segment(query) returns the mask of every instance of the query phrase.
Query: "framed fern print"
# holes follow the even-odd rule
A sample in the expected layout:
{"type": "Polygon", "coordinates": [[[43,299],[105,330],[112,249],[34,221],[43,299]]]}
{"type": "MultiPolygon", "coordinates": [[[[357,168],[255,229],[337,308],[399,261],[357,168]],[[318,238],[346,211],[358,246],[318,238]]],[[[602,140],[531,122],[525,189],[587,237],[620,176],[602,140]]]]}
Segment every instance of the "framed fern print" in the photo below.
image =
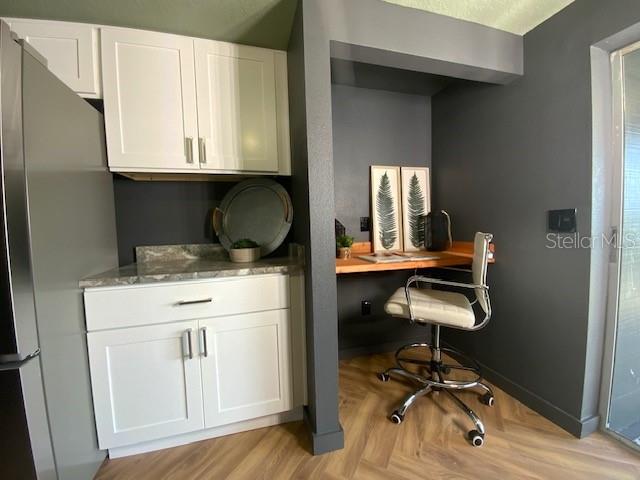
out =
{"type": "Polygon", "coordinates": [[[404,251],[416,251],[425,249],[424,226],[424,215],[428,214],[430,210],[430,192],[429,169],[418,167],[402,167],[401,172],[402,197],[403,237],[404,251]]]}
{"type": "Polygon", "coordinates": [[[394,166],[371,166],[371,197],[373,246],[374,252],[395,252],[403,250],[402,222],[400,197],[401,193],[400,174],[400,167],[394,166]]]}

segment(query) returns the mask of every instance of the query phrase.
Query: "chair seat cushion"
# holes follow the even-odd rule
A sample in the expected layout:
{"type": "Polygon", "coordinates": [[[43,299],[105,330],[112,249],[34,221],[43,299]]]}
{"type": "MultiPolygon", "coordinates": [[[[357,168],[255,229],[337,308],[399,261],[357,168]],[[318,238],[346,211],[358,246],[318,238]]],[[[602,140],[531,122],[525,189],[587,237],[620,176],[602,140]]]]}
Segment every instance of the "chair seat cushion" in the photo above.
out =
{"type": "MultiPolygon", "coordinates": [[[[475,316],[469,300],[464,294],[447,291],[427,289],[410,288],[411,302],[415,321],[423,323],[431,323],[465,329],[473,328],[475,322],[475,316]]],[[[392,316],[410,319],[410,314],[404,287],[397,290],[385,304],[385,311],[392,316]]]]}

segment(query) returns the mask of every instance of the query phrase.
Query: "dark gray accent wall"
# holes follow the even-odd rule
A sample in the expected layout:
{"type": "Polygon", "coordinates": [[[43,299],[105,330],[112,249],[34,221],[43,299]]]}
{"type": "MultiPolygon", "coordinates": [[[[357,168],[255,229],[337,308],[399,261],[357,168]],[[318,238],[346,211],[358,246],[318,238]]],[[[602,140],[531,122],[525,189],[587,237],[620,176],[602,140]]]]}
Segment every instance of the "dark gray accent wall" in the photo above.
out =
{"type": "Polygon", "coordinates": [[[332,85],[332,119],[335,215],[345,226],[349,235],[353,235],[356,241],[370,241],[370,232],[360,232],[359,217],[370,215],[370,165],[431,166],[431,102],[429,97],[340,85],[332,85]]]}
{"type": "Polygon", "coordinates": [[[506,86],[464,85],[451,86],[433,98],[433,186],[435,206],[451,212],[455,238],[470,238],[476,230],[493,232],[497,251],[497,263],[490,268],[489,279],[494,314],[491,325],[484,331],[472,334],[448,335],[447,339],[471,353],[487,366],[491,376],[515,396],[578,436],[597,428],[597,394],[603,329],[588,325],[589,305],[590,251],[586,249],[546,249],[545,215],[547,209],[576,207],[578,211],[578,231],[583,235],[591,234],[592,148],[590,45],[640,20],[640,3],[629,0],[608,1],[582,0],[572,4],[524,36],[524,77],[506,86]]]}
{"type": "MultiPolygon", "coordinates": [[[[332,84],[333,151],[335,203],[336,215],[356,241],[370,241],[370,232],[360,232],[358,219],[362,216],[370,216],[370,165],[431,166],[431,110],[430,97],[332,84]]],[[[421,339],[424,341],[427,330],[390,317],[384,313],[384,304],[394,291],[405,283],[411,272],[386,272],[374,274],[340,275],[337,280],[338,321],[339,335],[339,355],[344,357],[373,352],[388,351],[399,343],[421,339]],[[361,300],[370,300],[373,306],[371,315],[361,316],[361,300]]],[[[375,75],[375,71],[359,71],[358,79],[368,86],[370,73],[375,75]]],[[[389,78],[390,84],[396,81],[389,78]]]]}
{"type": "MultiPolygon", "coordinates": [[[[135,262],[134,252],[136,246],[215,243],[218,241],[211,222],[212,212],[221,202],[225,195],[237,182],[222,181],[210,182],[182,181],[134,181],[118,175],[113,176],[119,260],[120,266],[135,262]]],[[[283,256],[288,254],[288,243],[292,240],[289,235],[281,246],[271,256],[283,256]]],[[[290,192],[290,180],[286,177],[276,177],[277,182],[290,192]]],[[[294,215],[293,226],[297,223],[297,215],[294,215]]]]}
{"type": "MultiPolygon", "coordinates": [[[[316,201],[311,195],[312,186],[310,171],[314,169],[309,163],[307,123],[308,113],[306,98],[306,69],[305,64],[307,57],[305,33],[305,8],[302,0],[298,3],[288,50],[288,77],[290,112],[292,175],[292,197],[298,220],[294,226],[294,240],[305,247],[305,300],[307,363],[307,381],[308,405],[305,410],[305,420],[311,433],[311,447],[314,454],[319,454],[344,447],[344,438],[342,428],[339,421],[338,400],[338,331],[335,317],[324,318],[318,313],[320,304],[316,290],[321,288],[316,279],[323,275],[316,270],[312,247],[313,227],[319,223],[311,216],[312,204],[316,201]]],[[[335,292],[335,276],[330,281],[335,292]]],[[[333,222],[327,222],[326,228],[333,228],[333,222]]],[[[323,277],[327,278],[326,268],[323,277]]],[[[335,306],[335,294],[333,300],[335,306]]]]}
{"type": "Polygon", "coordinates": [[[234,183],[226,182],[147,182],[135,181],[115,175],[114,180],[114,191],[118,240],[119,264],[123,265],[134,262],[134,250],[136,246],[151,245],[192,244],[218,242],[211,223],[211,213],[234,183]]]}
{"type": "Polygon", "coordinates": [[[467,22],[371,0],[300,0],[289,45],[289,75],[293,156],[293,194],[299,201],[296,207],[306,217],[295,235],[306,248],[308,379],[309,403],[308,418],[312,431],[312,446],[314,453],[321,453],[343,447],[343,438],[338,416],[337,364],[338,360],[337,293],[335,274],[335,245],[333,220],[335,215],[330,68],[331,45],[343,48],[334,55],[341,59],[469,79],[502,82],[515,78],[522,73],[522,37],[467,22]]]}

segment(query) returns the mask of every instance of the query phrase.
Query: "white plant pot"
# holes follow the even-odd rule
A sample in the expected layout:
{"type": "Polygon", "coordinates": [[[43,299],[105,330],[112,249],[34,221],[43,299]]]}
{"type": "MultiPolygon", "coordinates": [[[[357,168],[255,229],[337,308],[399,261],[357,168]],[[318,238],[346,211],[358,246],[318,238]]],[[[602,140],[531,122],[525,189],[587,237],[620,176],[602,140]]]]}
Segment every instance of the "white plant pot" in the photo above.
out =
{"type": "Polygon", "coordinates": [[[260,257],[261,253],[261,247],[256,247],[254,248],[243,248],[235,249],[233,248],[229,250],[229,255],[232,262],[239,263],[244,263],[257,261],[260,257]]]}

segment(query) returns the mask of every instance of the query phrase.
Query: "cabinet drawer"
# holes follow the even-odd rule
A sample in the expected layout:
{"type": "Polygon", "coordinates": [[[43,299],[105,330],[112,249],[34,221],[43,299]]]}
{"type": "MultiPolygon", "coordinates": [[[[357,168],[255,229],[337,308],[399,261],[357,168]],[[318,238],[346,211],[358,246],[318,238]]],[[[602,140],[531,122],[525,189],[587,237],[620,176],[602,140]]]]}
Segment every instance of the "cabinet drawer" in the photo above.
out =
{"type": "Polygon", "coordinates": [[[87,289],[84,294],[87,326],[88,331],[173,322],[177,321],[278,309],[289,308],[289,275],[266,275],[227,279],[221,279],[193,282],[181,282],[106,288],[87,289]]]}

